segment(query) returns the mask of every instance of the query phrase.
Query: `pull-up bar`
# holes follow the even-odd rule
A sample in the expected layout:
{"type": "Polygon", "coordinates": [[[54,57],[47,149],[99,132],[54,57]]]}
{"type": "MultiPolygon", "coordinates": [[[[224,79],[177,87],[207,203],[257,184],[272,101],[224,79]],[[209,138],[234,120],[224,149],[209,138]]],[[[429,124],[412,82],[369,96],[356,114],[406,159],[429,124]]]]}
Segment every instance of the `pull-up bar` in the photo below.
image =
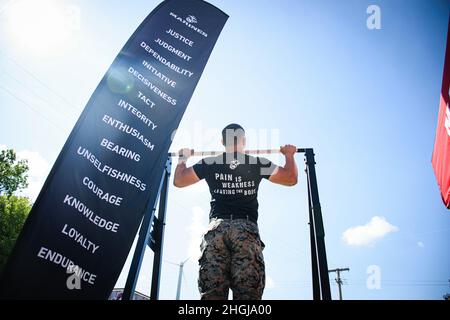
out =
{"type": "MultiPolygon", "coordinates": [[[[162,250],[169,183],[171,168],[171,158],[177,156],[179,153],[169,152],[166,165],[163,171],[157,199],[144,216],[141,226],[139,236],[133,257],[122,298],[129,301],[133,297],[141,265],[147,244],[154,252],[151,292],[150,299],[158,299],[162,258],[162,250]],[[159,200],[158,217],[154,214],[159,200]]],[[[321,208],[319,198],[315,166],[314,152],[312,148],[300,148],[295,151],[298,153],[305,153],[305,160],[307,180],[309,215],[311,259],[313,300],[331,300],[331,295],[324,236],[325,238],[321,208]]],[[[243,153],[248,154],[269,154],[280,153],[280,149],[267,149],[265,150],[248,150],[243,153]]],[[[191,156],[211,156],[222,154],[224,151],[202,151],[198,152],[193,152],[191,156]]]]}
{"type": "MultiPolygon", "coordinates": [[[[243,152],[246,154],[271,154],[280,153],[280,149],[266,149],[264,150],[247,150],[243,152]]],[[[198,152],[195,152],[191,153],[191,156],[213,156],[218,155],[224,153],[224,151],[202,151],[198,152]]],[[[305,153],[306,149],[302,148],[298,148],[295,153],[305,153]]],[[[171,157],[175,157],[179,155],[177,152],[170,152],[168,155],[171,157]]]]}

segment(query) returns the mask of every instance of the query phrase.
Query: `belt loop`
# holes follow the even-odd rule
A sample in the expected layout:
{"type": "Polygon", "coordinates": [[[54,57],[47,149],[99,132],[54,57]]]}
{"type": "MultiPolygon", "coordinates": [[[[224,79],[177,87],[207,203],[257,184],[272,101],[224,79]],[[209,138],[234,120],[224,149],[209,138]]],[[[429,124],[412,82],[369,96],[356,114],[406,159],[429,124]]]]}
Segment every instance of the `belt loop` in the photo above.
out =
{"type": "Polygon", "coordinates": [[[233,220],[233,214],[230,215],[230,220],[233,220]]]}
{"type": "Polygon", "coordinates": [[[249,216],[247,215],[246,214],[247,222],[249,220],[249,216]]]}

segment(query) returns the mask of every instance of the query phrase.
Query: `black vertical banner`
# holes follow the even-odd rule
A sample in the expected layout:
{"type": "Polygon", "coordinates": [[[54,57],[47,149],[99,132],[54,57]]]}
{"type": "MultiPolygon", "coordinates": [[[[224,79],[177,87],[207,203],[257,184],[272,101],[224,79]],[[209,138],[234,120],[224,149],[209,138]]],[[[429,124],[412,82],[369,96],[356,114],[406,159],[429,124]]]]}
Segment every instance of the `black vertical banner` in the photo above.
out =
{"type": "Polygon", "coordinates": [[[173,133],[177,128],[217,39],[228,17],[224,12],[202,0],[165,0],[147,17],[130,38],[114,61],[93,94],[63,148],[48,177],[27,220],[2,276],[0,287],[0,297],[7,298],[78,299],[107,299],[124,264],[146,208],[155,202],[160,181],[173,133]]]}

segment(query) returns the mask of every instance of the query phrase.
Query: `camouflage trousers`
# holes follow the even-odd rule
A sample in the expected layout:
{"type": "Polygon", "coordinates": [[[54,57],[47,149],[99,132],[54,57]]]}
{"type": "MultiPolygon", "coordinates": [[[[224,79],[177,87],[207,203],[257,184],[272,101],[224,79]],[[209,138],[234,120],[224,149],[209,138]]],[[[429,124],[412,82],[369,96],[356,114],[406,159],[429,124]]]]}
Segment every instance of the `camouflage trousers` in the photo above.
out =
{"type": "Polygon", "coordinates": [[[215,219],[211,220],[207,231],[203,236],[201,247],[201,256],[199,260],[200,269],[199,274],[198,285],[202,300],[224,300],[228,299],[229,288],[233,291],[233,300],[261,300],[265,284],[265,268],[263,254],[264,244],[260,238],[257,224],[248,220],[240,219],[231,220],[227,219],[215,219]]]}

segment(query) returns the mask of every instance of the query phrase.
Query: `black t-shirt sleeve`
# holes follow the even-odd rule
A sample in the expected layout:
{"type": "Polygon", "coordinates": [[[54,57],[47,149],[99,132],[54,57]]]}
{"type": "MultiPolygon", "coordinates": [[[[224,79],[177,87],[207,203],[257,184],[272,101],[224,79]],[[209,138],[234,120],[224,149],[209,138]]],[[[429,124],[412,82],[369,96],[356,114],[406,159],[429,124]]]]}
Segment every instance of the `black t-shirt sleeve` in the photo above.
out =
{"type": "Polygon", "coordinates": [[[277,166],[272,162],[268,159],[263,157],[259,157],[258,159],[260,174],[261,177],[264,178],[268,179],[272,174],[276,168],[277,166]]]}
{"type": "Polygon", "coordinates": [[[197,176],[200,180],[204,179],[206,175],[206,165],[204,161],[202,159],[193,166],[193,169],[197,176]]]}

